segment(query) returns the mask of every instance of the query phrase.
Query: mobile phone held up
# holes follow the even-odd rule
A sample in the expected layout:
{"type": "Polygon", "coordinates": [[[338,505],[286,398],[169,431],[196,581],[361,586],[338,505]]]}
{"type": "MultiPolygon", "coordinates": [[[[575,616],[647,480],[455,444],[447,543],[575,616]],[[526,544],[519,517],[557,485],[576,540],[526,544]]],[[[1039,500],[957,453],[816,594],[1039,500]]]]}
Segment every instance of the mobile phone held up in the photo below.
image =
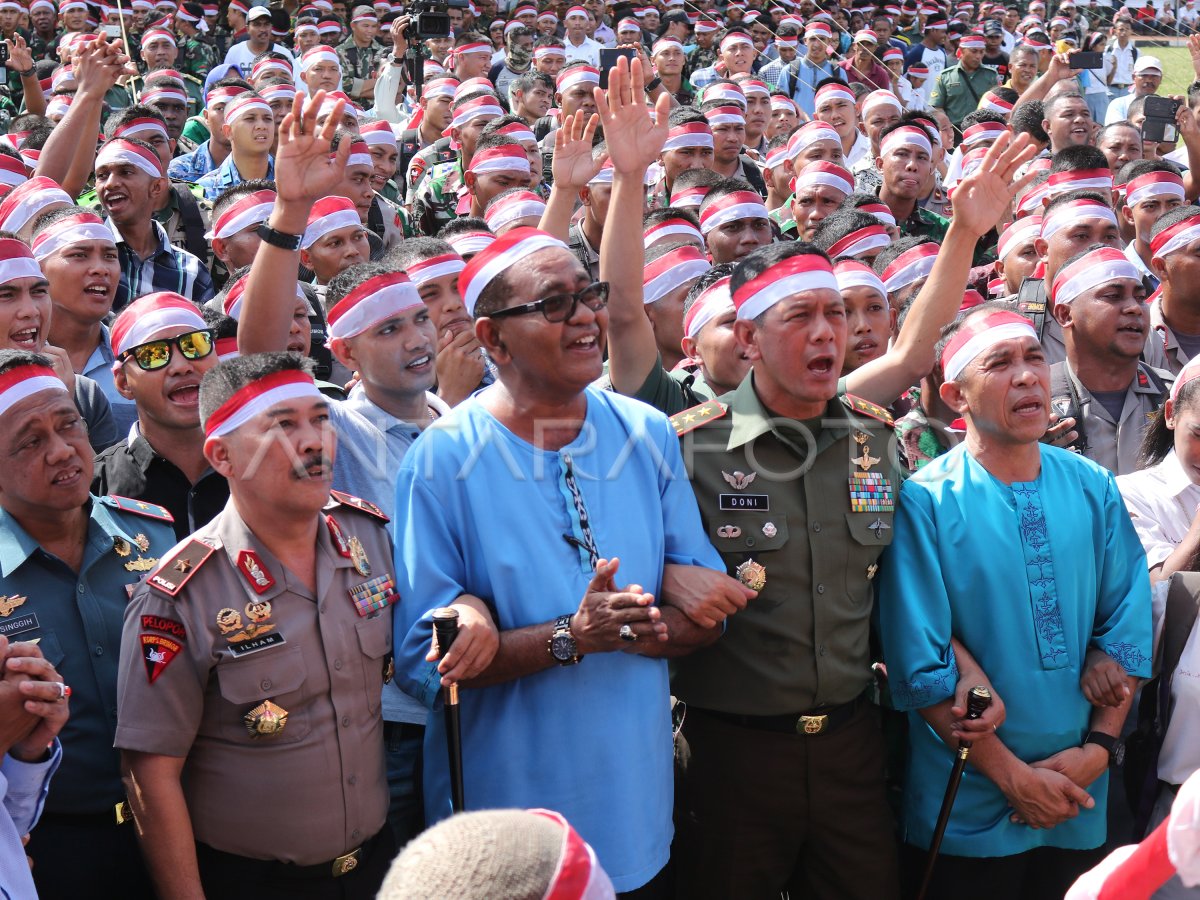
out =
{"type": "Polygon", "coordinates": [[[1180,105],[1179,101],[1154,95],[1147,95],[1144,102],[1145,119],[1142,126],[1143,139],[1158,143],[1175,142],[1177,138],[1177,131],[1175,125],[1175,116],[1180,105]]]}
{"type": "Polygon", "coordinates": [[[1070,53],[1068,58],[1071,69],[1076,71],[1081,70],[1090,70],[1103,68],[1103,52],[1079,51],[1075,51],[1070,53]]]}
{"type": "Polygon", "coordinates": [[[600,67],[599,85],[602,90],[607,90],[608,84],[608,77],[610,69],[616,65],[619,58],[624,57],[631,62],[637,55],[636,48],[600,48],[600,67]]]}

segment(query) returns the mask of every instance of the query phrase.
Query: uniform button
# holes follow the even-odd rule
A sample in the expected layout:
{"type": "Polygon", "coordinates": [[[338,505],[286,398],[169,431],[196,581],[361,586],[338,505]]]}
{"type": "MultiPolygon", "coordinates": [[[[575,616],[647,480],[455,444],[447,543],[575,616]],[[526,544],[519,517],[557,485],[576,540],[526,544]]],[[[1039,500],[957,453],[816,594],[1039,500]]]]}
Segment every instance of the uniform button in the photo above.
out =
{"type": "Polygon", "coordinates": [[[322,603],[319,608],[320,613],[322,613],[322,614],[326,612],[326,604],[322,603]]]}
{"type": "Polygon", "coordinates": [[[109,710],[111,716],[116,717],[118,714],[118,708],[114,707],[109,710]]]}
{"type": "Polygon", "coordinates": [[[352,786],[357,784],[357,778],[355,775],[351,775],[347,780],[348,784],[352,786]]]}
{"type": "Polygon", "coordinates": [[[819,655],[824,656],[826,652],[825,646],[820,644],[819,649],[819,655]]]}
{"type": "Polygon", "coordinates": [[[361,835],[361,831],[358,829],[353,830],[351,835],[352,839],[356,840],[360,839],[361,835]]]}
{"type": "Polygon", "coordinates": [[[104,651],[103,647],[97,644],[94,650],[94,654],[98,657],[103,655],[104,651]]]}
{"type": "Polygon", "coordinates": [[[339,659],[334,659],[334,666],[335,670],[340,670],[342,667],[342,661],[339,659]]]}
{"type": "Polygon", "coordinates": [[[812,530],[817,533],[821,532],[822,527],[820,522],[814,522],[812,525],[812,530]]]}
{"type": "Polygon", "coordinates": [[[77,587],[77,591],[79,594],[83,594],[85,590],[83,585],[78,585],[77,587]]]}
{"type": "Polygon", "coordinates": [[[272,686],[272,682],[269,680],[263,680],[260,686],[263,691],[270,690],[272,686]]]}
{"type": "Polygon", "coordinates": [[[341,723],[344,727],[349,727],[351,721],[349,716],[343,716],[341,723]]]}
{"type": "Polygon", "coordinates": [[[752,537],[748,537],[746,540],[746,546],[751,547],[755,546],[755,539],[752,537]]]}
{"type": "Polygon", "coordinates": [[[825,586],[822,584],[818,584],[816,589],[818,594],[825,594],[825,586]]]}

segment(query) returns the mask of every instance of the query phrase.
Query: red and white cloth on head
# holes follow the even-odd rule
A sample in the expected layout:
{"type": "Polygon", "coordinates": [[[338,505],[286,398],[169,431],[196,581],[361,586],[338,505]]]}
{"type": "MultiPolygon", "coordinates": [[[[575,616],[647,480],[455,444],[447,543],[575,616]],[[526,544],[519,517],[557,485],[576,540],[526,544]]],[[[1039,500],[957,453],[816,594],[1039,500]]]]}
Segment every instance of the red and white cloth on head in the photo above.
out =
{"type": "Polygon", "coordinates": [[[703,91],[702,103],[719,102],[723,105],[731,104],[739,105],[743,110],[747,107],[746,95],[739,85],[730,83],[715,83],[706,87],[703,91]]]}
{"type": "Polygon", "coordinates": [[[212,413],[204,423],[205,438],[220,437],[228,434],[282,402],[306,398],[319,401],[323,397],[318,390],[311,375],[301,370],[294,369],[274,372],[256,380],[238,390],[212,413]]]}
{"type": "Polygon", "coordinates": [[[434,279],[448,275],[456,275],[464,269],[466,264],[457,251],[433,257],[410,264],[407,269],[407,274],[413,285],[417,288],[434,279]]]}
{"type": "Polygon", "coordinates": [[[806,27],[804,33],[805,40],[816,37],[827,41],[832,39],[832,30],[826,23],[818,21],[816,22],[810,22],[806,27]]]}
{"type": "Polygon", "coordinates": [[[771,112],[790,112],[797,115],[799,114],[799,107],[792,99],[782,95],[772,95],[771,100],[771,112]]]}
{"type": "Polygon", "coordinates": [[[7,155],[0,155],[0,185],[19,186],[28,180],[29,174],[23,160],[7,155]]]}
{"type": "Polygon", "coordinates": [[[972,148],[984,142],[991,143],[998,139],[1007,130],[1002,123],[986,121],[969,126],[963,133],[963,146],[968,149],[972,148]]]}
{"type": "Polygon", "coordinates": [[[581,6],[571,6],[563,18],[564,22],[579,18],[587,20],[588,16],[586,10],[581,6]]]}
{"type": "Polygon", "coordinates": [[[424,306],[416,287],[404,272],[391,272],[372,277],[356,287],[335,304],[328,314],[329,334],[331,338],[346,340],[361,334],[381,322],[415,308],[424,306]]]}
{"type": "Polygon", "coordinates": [[[532,809],[527,811],[559,823],[564,829],[562,846],[556,866],[542,900],[606,900],[614,895],[611,881],[603,869],[590,845],[585,842],[560,813],[543,809],[532,809]]]}
{"type": "Polygon", "coordinates": [[[847,170],[841,166],[824,160],[820,160],[807,165],[793,180],[793,193],[809,190],[818,186],[825,186],[842,193],[844,198],[854,191],[854,176],[847,170]]]}
{"type": "Polygon", "coordinates": [[[858,207],[859,211],[869,214],[876,218],[882,225],[892,227],[897,225],[896,219],[890,208],[882,202],[877,201],[865,203],[858,207]]]}
{"type": "MultiPolygon", "coordinates": [[[[222,311],[228,316],[236,321],[240,319],[244,296],[249,282],[249,273],[246,273],[228,286],[222,304],[222,311]]],[[[309,315],[316,314],[299,281],[296,285],[295,294],[297,300],[301,301],[307,309],[309,315]]]]}
{"type": "Polygon", "coordinates": [[[490,282],[511,267],[539,251],[551,248],[568,249],[566,244],[550,235],[535,228],[518,228],[495,240],[487,247],[477,252],[459,276],[459,288],[465,309],[472,315],[481,294],[490,282]]]}
{"type": "MultiPolygon", "coordinates": [[[[56,117],[60,119],[65,116],[73,100],[73,95],[67,94],[62,95],[55,95],[48,103],[46,109],[46,117],[52,119],[56,117]]],[[[145,96],[143,93],[143,100],[145,96]]]]}
{"type": "Polygon", "coordinates": [[[1052,199],[1057,196],[1075,190],[1093,190],[1110,193],[1113,189],[1113,179],[1111,170],[1107,168],[1096,169],[1063,171],[1052,173],[1047,182],[1047,196],[1052,199]]]}
{"type": "Polygon", "coordinates": [[[721,197],[704,207],[700,215],[701,232],[705,235],[724,224],[738,219],[767,219],[770,215],[760,195],[752,191],[735,191],[721,197]]]}
{"type": "Polygon", "coordinates": [[[537,144],[536,138],[533,132],[525,122],[513,122],[501,127],[497,133],[508,137],[519,142],[537,144]]]}
{"type": "Polygon", "coordinates": [[[16,405],[26,399],[46,390],[67,393],[67,385],[48,367],[30,364],[14,366],[0,376],[0,415],[4,415],[16,405]]]}
{"type": "Polygon", "coordinates": [[[847,102],[852,104],[856,101],[853,93],[846,85],[830,83],[818,89],[815,95],[814,107],[816,111],[820,112],[836,102],[847,102]]]}
{"type": "Polygon", "coordinates": [[[477,174],[513,173],[528,176],[531,170],[528,155],[521,145],[515,143],[488,148],[476,153],[473,157],[467,171],[477,174]]]}
{"type": "Polygon", "coordinates": [[[302,74],[307,73],[311,68],[319,63],[328,62],[334,63],[341,72],[341,63],[333,47],[321,44],[317,45],[302,53],[300,61],[300,70],[302,74]]]}
{"type": "Polygon", "coordinates": [[[600,69],[589,66],[580,66],[560,73],[556,80],[556,89],[558,93],[562,94],[579,85],[591,85],[598,86],[600,79],[600,69]]]}
{"type": "Polygon", "coordinates": [[[1081,258],[1059,270],[1054,279],[1049,293],[1052,304],[1069,304],[1084,292],[1115,280],[1128,279],[1141,283],[1142,273],[1125,255],[1123,251],[1108,246],[1085,253],[1081,258]]]}
{"type": "Polygon", "coordinates": [[[889,90],[875,90],[866,95],[862,104],[862,114],[864,119],[877,108],[893,109],[898,114],[902,111],[903,107],[899,97],[889,90]]]}
{"type": "Polygon", "coordinates": [[[698,210],[711,187],[697,185],[692,187],[675,190],[671,193],[669,205],[673,208],[698,210]]]}
{"type": "Polygon", "coordinates": [[[441,77],[425,82],[422,91],[422,97],[426,98],[443,97],[447,96],[453,97],[460,85],[459,81],[452,77],[441,77]]]}
{"type": "Polygon", "coordinates": [[[765,82],[755,78],[741,78],[736,82],[746,97],[753,96],[757,96],[770,97],[770,89],[765,82]]]}
{"type": "Polygon", "coordinates": [[[25,180],[0,200],[0,230],[18,232],[39,213],[52,204],[59,203],[72,206],[75,202],[56,182],[46,176],[39,176],[25,180]]]}
{"type": "Polygon", "coordinates": [[[1152,259],[1162,259],[1170,254],[1188,247],[1194,242],[1200,239],[1200,217],[1193,216],[1176,223],[1153,237],[1150,243],[1152,259]]]}
{"type": "Polygon", "coordinates": [[[788,257],[774,264],[733,292],[733,299],[738,319],[749,320],[756,318],[777,303],[797,294],[817,290],[828,290],[840,294],[836,276],[830,263],[825,257],[815,253],[806,253],[788,257]]]}
{"type": "Polygon", "coordinates": [[[477,254],[488,247],[497,240],[497,236],[488,231],[470,231],[457,234],[447,238],[446,240],[454,250],[464,258],[469,255],[477,254]]]}
{"type": "Polygon", "coordinates": [[[663,146],[663,152],[689,148],[714,149],[714,143],[711,129],[707,121],[703,122],[696,121],[674,126],[669,129],[667,139],[663,146]]]}
{"type": "Polygon", "coordinates": [[[648,305],[662,299],[667,294],[688,282],[700,277],[711,268],[711,264],[703,253],[691,243],[669,251],[644,267],[643,288],[643,302],[648,305]]]}
{"type": "Polygon", "coordinates": [[[280,59],[270,57],[261,60],[253,65],[251,72],[251,78],[256,80],[271,72],[275,72],[287,76],[290,81],[293,74],[293,68],[286,62],[280,59]]]}
{"type": "Polygon", "coordinates": [[[747,123],[743,113],[743,108],[736,105],[723,105],[709,108],[704,114],[710,128],[715,128],[728,125],[743,126],[747,123]]]}
{"type": "MultiPolygon", "coordinates": [[[[442,137],[451,137],[452,130],[461,128],[468,123],[478,118],[486,117],[490,119],[498,118],[504,115],[504,110],[500,107],[498,99],[493,95],[485,95],[466,102],[460,106],[454,111],[451,123],[442,133],[442,137]]],[[[452,141],[452,146],[456,143],[452,141]]]]}
{"type": "MultiPolygon", "coordinates": [[[[1043,208],[1043,201],[1046,196],[1047,183],[1044,182],[1029,189],[1017,203],[1016,214],[1019,218],[1028,216],[1038,212],[1043,208]]],[[[1041,218],[1039,214],[1039,222],[1041,218]]]]}
{"type": "Polygon", "coordinates": [[[877,292],[883,300],[887,301],[887,292],[882,281],[870,266],[857,260],[843,259],[834,264],[834,270],[839,290],[844,292],[849,289],[864,287],[871,289],[877,292]]]}
{"type": "Polygon", "coordinates": [[[555,58],[565,58],[565,47],[546,46],[535,48],[533,56],[534,62],[555,58]]]}
{"type": "Polygon", "coordinates": [[[540,220],[546,209],[546,205],[539,195],[527,190],[513,192],[498,198],[489,204],[484,216],[485,221],[491,230],[497,231],[522,218],[536,217],[540,220]]]}
{"type": "Polygon", "coordinates": [[[327,92],[318,113],[318,117],[332,115],[338,101],[343,101],[344,105],[342,111],[342,115],[351,114],[357,121],[361,109],[342,91],[327,92]]]}
{"type": "Polygon", "coordinates": [[[396,136],[389,122],[380,120],[360,126],[360,134],[364,142],[370,147],[381,146],[395,148],[397,144],[396,136]]]}
{"type": "Polygon", "coordinates": [[[146,48],[153,42],[159,40],[165,40],[173,46],[177,46],[177,41],[174,34],[169,30],[161,28],[150,28],[145,31],[141,39],[140,45],[142,49],[146,48]]]}
{"type": "Polygon", "coordinates": [[[962,38],[959,45],[960,50],[974,49],[981,50],[985,50],[985,42],[983,36],[971,34],[962,38]]]}
{"type": "Polygon", "coordinates": [[[1029,320],[1015,312],[1001,310],[985,314],[979,314],[965,323],[955,334],[943,349],[941,360],[945,381],[952,382],[956,380],[971,361],[990,348],[1005,341],[1026,337],[1038,341],[1037,334],[1029,320]]]}
{"type": "Polygon", "coordinates": [[[222,212],[213,222],[212,230],[206,234],[206,239],[220,238],[225,239],[252,226],[260,225],[267,221],[276,200],[276,193],[271,190],[260,190],[241,197],[222,212]]]}
{"type": "Polygon", "coordinates": [[[1037,238],[1041,234],[1042,216],[1035,214],[1015,220],[1004,230],[998,241],[997,254],[1000,260],[1004,261],[1012,252],[1037,238]]]}
{"type": "Polygon", "coordinates": [[[32,254],[40,263],[55,252],[82,242],[95,241],[116,247],[113,233],[96,214],[88,212],[66,216],[40,231],[32,242],[32,254]]]}
{"type": "Polygon", "coordinates": [[[663,37],[655,41],[652,47],[651,54],[651,58],[666,50],[674,48],[683,51],[683,45],[678,39],[671,37],[663,37]]]}
{"type": "Polygon", "coordinates": [[[792,159],[796,158],[806,149],[816,143],[826,141],[831,141],[840,145],[840,139],[835,129],[826,123],[814,121],[802,126],[791,135],[788,142],[788,152],[792,159]]]}
{"type": "Polygon", "coordinates": [[[130,165],[155,178],[165,177],[161,161],[157,154],[147,148],[141,147],[125,139],[115,138],[103,144],[96,156],[95,167],[98,171],[102,166],[123,165],[130,165]]]}
{"type": "Polygon", "coordinates": [[[216,107],[222,107],[231,100],[243,93],[247,93],[249,89],[239,85],[226,85],[228,86],[215,87],[206,94],[206,105],[209,109],[216,107]]]}
{"type": "Polygon", "coordinates": [[[356,139],[352,141],[346,164],[347,168],[358,166],[373,167],[373,160],[370,154],[370,148],[366,141],[361,139],[356,139]]]}
{"type": "Polygon", "coordinates": [[[658,241],[667,238],[684,238],[696,241],[703,245],[703,237],[700,231],[690,222],[682,218],[668,218],[646,229],[644,233],[644,247],[649,247],[658,241]]]}
{"type": "Polygon", "coordinates": [[[1126,205],[1133,206],[1146,200],[1159,199],[1185,199],[1184,186],[1181,176],[1173,172],[1153,171],[1131,179],[1124,187],[1126,205]]]}
{"type": "Polygon", "coordinates": [[[719,45],[720,53],[730,52],[735,48],[742,46],[746,47],[753,51],[754,47],[752,39],[748,35],[739,32],[735,32],[725,36],[721,41],[719,45]]]}
{"type": "Polygon", "coordinates": [[[989,110],[1005,116],[1010,115],[1014,108],[1014,103],[1004,100],[993,93],[989,92],[984,95],[979,108],[989,110]]]}
{"type": "Polygon", "coordinates": [[[21,241],[10,238],[0,238],[0,285],[22,278],[36,278],[44,281],[44,276],[29,247],[21,241]]]}
{"type": "Polygon", "coordinates": [[[828,255],[835,260],[842,257],[855,257],[887,246],[891,241],[890,236],[882,225],[873,224],[854,231],[834,243],[828,250],[828,255]]]}
{"type": "Polygon", "coordinates": [[[228,102],[225,108],[224,119],[225,123],[232,126],[235,122],[247,115],[254,113],[260,113],[268,116],[272,115],[270,107],[267,102],[253,92],[244,92],[228,102]]]}
{"type": "Polygon", "coordinates": [[[932,144],[925,129],[915,126],[906,125],[895,129],[884,136],[880,143],[880,155],[885,156],[901,148],[906,148],[923,152],[932,157],[933,149],[932,144]]]}
{"type": "Polygon", "coordinates": [[[307,225],[301,243],[301,249],[308,249],[318,240],[336,230],[352,226],[361,227],[361,218],[353,202],[343,197],[326,197],[316,202],[309,214],[307,225]]]}
{"type": "Polygon", "coordinates": [[[730,276],[725,276],[707,287],[695,300],[684,317],[684,336],[694,339],[706,324],[729,313],[736,312],[730,292],[730,276]]]}
{"type": "Polygon", "coordinates": [[[928,277],[932,270],[939,247],[938,243],[932,241],[919,244],[901,254],[884,269],[882,280],[887,292],[893,293],[910,286],[920,279],[928,277]]]}
{"type": "Polygon", "coordinates": [[[1059,205],[1044,215],[1040,235],[1043,239],[1048,239],[1055,233],[1065,227],[1084,221],[1109,223],[1117,228],[1117,219],[1112,209],[1105,204],[1090,199],[1076,199],[1059,205]]]}
{"type": "Polygon", "coordinates": [[[123,310],[113,324],[110,334],[111,344],[115,359],[113,369],[119,369],[122,364],[122,356],[131,349],[154,339],[156,335],[166,329],[183,327],[192,330],[204,330],[208,328],[197,306],[182,296],[172,292],[157,292],[140,297],[123,310]]]}
{"type": "Polygon", "coordinates": [[[189,98],[184,90],[172,82],[167,80],[153,82],[153,85],[144,89],[141,95],[141,103],[152,106],[157,102],[172,100],[182,103],[186,106],[189,98]]]}

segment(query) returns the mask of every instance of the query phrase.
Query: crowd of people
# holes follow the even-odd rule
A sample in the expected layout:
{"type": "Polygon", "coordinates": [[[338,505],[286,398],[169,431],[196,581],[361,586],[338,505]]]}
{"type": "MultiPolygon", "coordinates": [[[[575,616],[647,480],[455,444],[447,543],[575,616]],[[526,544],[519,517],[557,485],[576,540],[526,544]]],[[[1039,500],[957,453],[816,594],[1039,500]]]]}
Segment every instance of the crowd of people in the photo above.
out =
{"type": "MultiPolygon", "coordinates": [[[[1200,514],[1200,36],[1187,39],[1197,79],[1183,96],[1164,94],[1162,62],[1133,39],[1139,11],[1080,2],[684,2],[452,0],[442,8],[350,3],[0,0],[0,390],[0,891],[10,898],[829,898],[1060,898],[1111,849],[1153,832],[1200,761],[1196,609],[1200,514]],[[947,824],[938,820],[961,746],[971,751],[947,824]],[[454,611],[458,637],[442,647],[433,624],[454,611]]],[[[1175,876],[1155,897],[1195,897],[1198,890],[1175,876]]]]}

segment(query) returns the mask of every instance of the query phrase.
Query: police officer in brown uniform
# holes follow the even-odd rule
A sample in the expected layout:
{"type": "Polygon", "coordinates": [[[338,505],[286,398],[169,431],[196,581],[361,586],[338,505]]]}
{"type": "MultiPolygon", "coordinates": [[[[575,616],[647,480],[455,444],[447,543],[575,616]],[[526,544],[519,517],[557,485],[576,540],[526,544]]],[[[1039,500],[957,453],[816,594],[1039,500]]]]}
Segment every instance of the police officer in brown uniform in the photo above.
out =
{"type": "Polygon", "coordinates": [[[392,550],[385,517],[373,504],[330,491],[335,440],[327,405],[301,358],[281,353],[243,355],[206,373],[200,396],[206,458],[230,483],[231,502],[214,520],[173,549],[139,587],[127,609],[122,648],[116,745],[123,750],[126,779],[152,877],[163,898],[373,898],[395,850],[385,819],[388,801],[379,691],[391,662],[392,550]]]}

